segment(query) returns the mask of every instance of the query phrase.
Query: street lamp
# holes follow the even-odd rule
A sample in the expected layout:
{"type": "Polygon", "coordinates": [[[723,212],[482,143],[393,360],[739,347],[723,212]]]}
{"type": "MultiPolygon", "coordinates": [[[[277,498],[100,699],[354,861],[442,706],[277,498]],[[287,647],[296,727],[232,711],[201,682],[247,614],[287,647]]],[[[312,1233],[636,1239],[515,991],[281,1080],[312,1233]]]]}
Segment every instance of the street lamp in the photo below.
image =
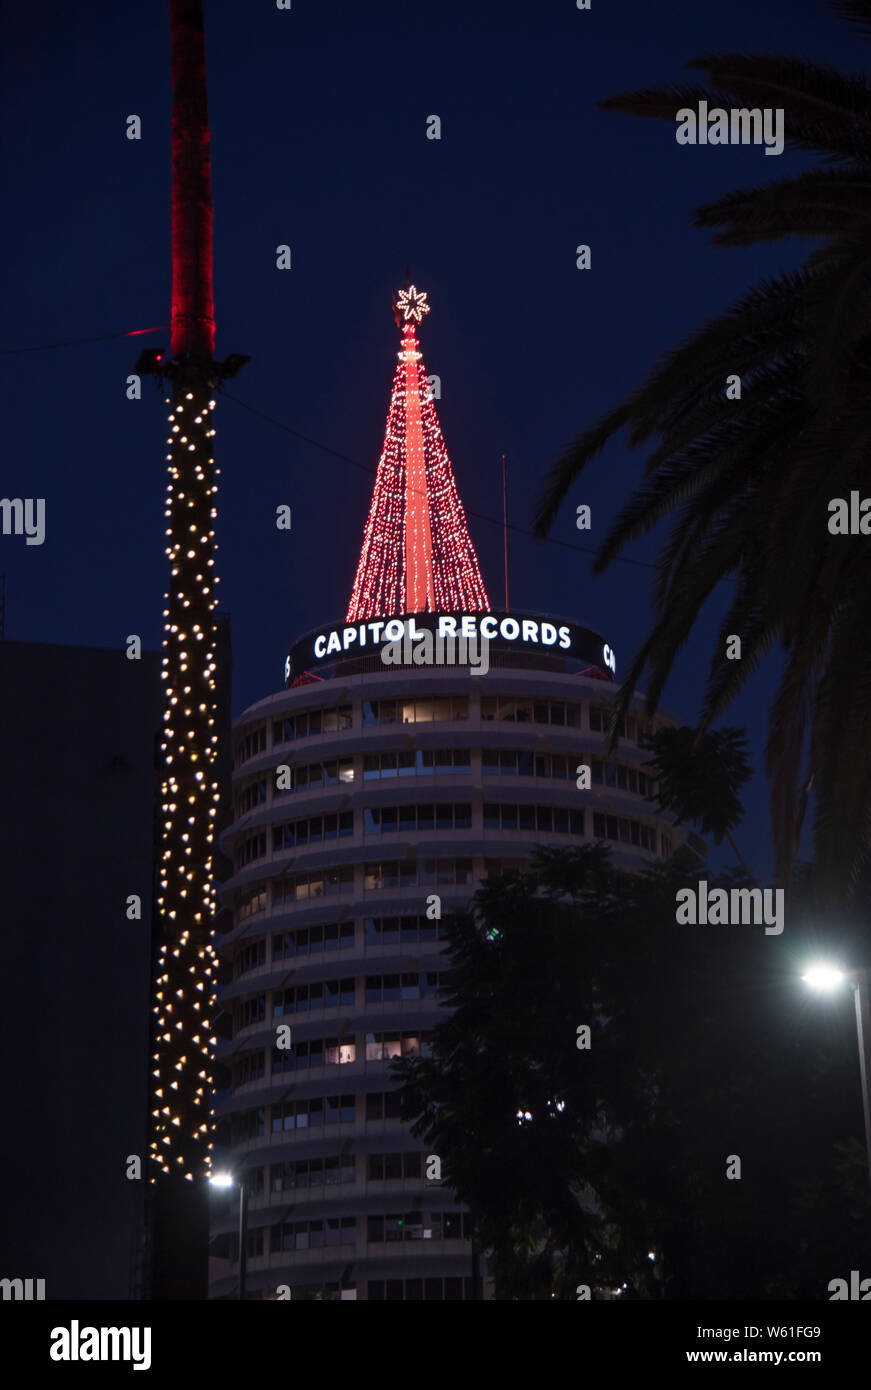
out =
{"type": "Polygon", "coordinates": [[[860,1073],[863,1102],[866,1154],[869,1181],[871,1185],[871,1001],[869,997],[869,970],[865,966],[846,971],[826,962],[817,962],[809,967],[802,978],[807,985],[819,992],[830,993],[835,991],[844,981],[848,981],[854,993],[860,1073]]]}
{"type": "MultiPolygon", "coordinates": [[[[239,1266],[238,1299],[244,1300],[245,1294],[247,1267],[247,1231],[248,1189],[243,1175],[238,1180],[239,1192],[239,1266]]],[[[209,1177],[210,1185],[220,1188],[230,1188],[237,1182],[232,1173],[221,1170],[209,1177]]]]}

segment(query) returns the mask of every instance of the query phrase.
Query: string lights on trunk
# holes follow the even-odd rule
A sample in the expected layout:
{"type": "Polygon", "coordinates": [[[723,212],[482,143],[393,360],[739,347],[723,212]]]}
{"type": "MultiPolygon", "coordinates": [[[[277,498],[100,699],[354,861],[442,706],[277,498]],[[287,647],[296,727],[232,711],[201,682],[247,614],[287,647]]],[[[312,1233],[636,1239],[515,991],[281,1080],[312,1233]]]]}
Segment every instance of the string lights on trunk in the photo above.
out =
{"type": "Polygon", "coordinates": [[[214,995],[218,960],[212,942],[215,895],[212,860],[219,795],[217,773],[214,527],[217,488],[212,450],[214,401],[209,386],[194,379],[175,383],[169,418],[166,550],[172,580],[165,600],[162,669],[165,709],[160,751],[162,760],[160,849],[157,906],[161,927],[157,948],[154,1005],[151,1157],[164,1175],[177,1171],[190,1181],[209,1169],[211,1145],[209,1116],[214,995]]]}

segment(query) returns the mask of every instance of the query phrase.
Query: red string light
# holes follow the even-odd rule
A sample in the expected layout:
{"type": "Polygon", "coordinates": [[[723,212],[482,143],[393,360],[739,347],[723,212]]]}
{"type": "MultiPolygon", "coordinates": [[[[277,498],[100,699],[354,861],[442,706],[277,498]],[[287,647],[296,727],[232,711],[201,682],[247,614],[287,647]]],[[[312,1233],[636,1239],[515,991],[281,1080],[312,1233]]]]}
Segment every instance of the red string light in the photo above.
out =
{"type": "Polygon", "coordinates": [[[398,293],[395,300],[397,320],[403,320],[401,348],[395,372],[383,446],[346,622],[426,611],[482,612],[491,610],[433,402],[429,399],[428,382],[414,327],[430,309],[425,294],[412,286],[398,293]]]}

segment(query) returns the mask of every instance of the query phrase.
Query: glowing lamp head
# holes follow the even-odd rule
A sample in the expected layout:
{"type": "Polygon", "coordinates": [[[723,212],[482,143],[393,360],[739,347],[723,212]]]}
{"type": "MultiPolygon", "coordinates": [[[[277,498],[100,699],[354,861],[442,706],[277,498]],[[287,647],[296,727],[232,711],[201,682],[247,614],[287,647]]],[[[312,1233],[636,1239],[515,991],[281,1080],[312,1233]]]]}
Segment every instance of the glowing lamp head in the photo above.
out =
{"type": "Polygon", "coordinates": [[[227,1172],[217,1172],[209,1176],[210,1184],[216,1187],[225,1188],[233,1187],[234,1181],[232,1174],[227,1172]]]}
{"type": "Polygon", "coordinates": [[[823,962],[818,962],[809,967],[802,977],[803,981],[811,988],[818,992],[827,993],[834,991],[846,978],[845,972],[836,966],[823,962]]]}

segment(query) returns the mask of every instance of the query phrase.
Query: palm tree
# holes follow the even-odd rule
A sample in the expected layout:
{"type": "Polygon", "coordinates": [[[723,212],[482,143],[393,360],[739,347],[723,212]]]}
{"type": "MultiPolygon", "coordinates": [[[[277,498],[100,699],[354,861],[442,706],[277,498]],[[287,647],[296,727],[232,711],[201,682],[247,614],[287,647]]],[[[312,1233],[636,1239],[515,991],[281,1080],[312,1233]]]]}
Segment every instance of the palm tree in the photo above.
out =
{"type": "MultiPolygon", "coordinates": [[[[536,512],[536,534],[547,535],[567,490],[586,465],[624,425],[631,445],[650,447],[643,482],[622,510],[596,556],[595,571],[602,572],[628,543],[668,517],[672,526],[659,551],[652,630],[631,665],[614,718],[619,719],[644,672],[648,673],[648,708],[655,709],[677,653],[689,637],[705,600],[724,578],[734,583],[731,605],[713,650],[700,723],[702,731],[724,710],[771,647],[782,647],[786,664],[770,714],[767,756],[778,877],[786,878],[794,865],[806,803],[812,790],[816,799],[814,845],[818,887],[829,902],[851,892],[871,848],[871,648],[865,639],[871,601],[871,565],[865,536],[830,535],[828,500],[871,491],[871,84],[798,58],[721,54],[688,63],[707,75],[707,85],[645,90],[603,101],[602,108],[675,121],[676,110],[706,100],[710,107],[782,107],[787,145],[822,156],[818,168],[756,188],[734,192],[696,211],[695,226],[716,228],[715,244],[731,247],[801,235],[821,242],[798,269],[765,280],[661,361],[638,389],[575,440],[550,471],[536,512]],[[724,660],[729,634],[741,636],[743,660],[724,660]],[[726,378],[741,377],[741,399],[726,399],[726,378]]],[[[871,37],[871,0],[840,0],[837,11],[871,37]]]]}
{"type": "Polygon", "coordinates": [[[726,838],[743,872],[751,880],[754,874],[745,861],[731,832],[743,817],[744,808],[738,794],[742,786],[752,776],[747,757],[747,741],[743,731],[732,727],[706,731],[700,734],[690,727],[662,727],[645,740],[644,746],[653,756],[646,764],[656,784],[656,792],[647,798],[685,824],[694,823],[703,836],[712,835],[718,845],[726,838]]]}
{"type": "Polygon", "coordinates": [[[212,942],[215,817],[219,791],[216,775],[216,645],[213,522],[216,512],[212,411],[216,377],[212,285],[212,209],[202,0],[169,0],[173,90],[172,133],[172,253],[171,361],[159,370],[170,385],[168,476],[165,508],[168,581],[164,612],[164,727],[160,745],[160,807],[153,952],[149,1217],[152,1298],[162,1300],[206,1298],[208,1262],[208,1205],[204,1178],[209,1166],[213,1126],[210,1110],[212,1008],[218,961],[212,942]]]}

